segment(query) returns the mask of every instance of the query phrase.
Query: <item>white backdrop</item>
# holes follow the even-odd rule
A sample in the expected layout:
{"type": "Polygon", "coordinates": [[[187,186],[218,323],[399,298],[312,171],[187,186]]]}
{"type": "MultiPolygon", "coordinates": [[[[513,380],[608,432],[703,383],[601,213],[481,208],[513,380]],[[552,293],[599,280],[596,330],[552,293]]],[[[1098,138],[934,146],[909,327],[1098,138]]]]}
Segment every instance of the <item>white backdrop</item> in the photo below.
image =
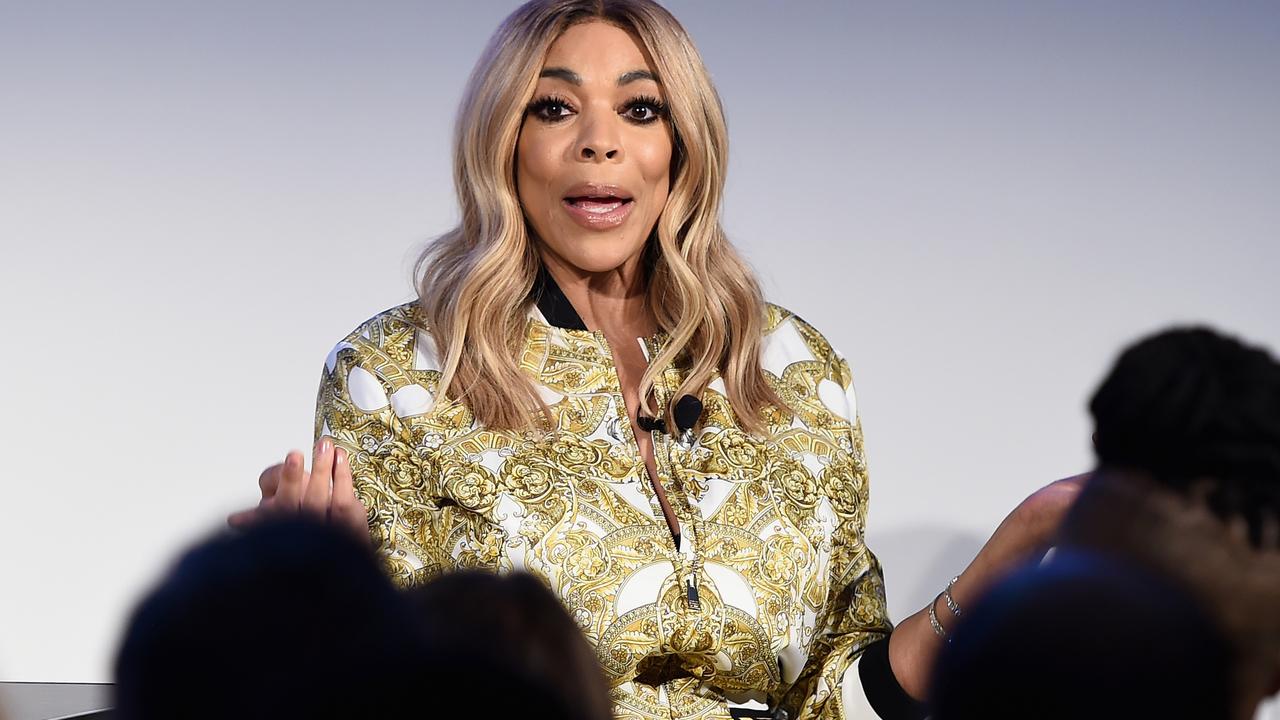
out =
{"type": "MultiPolygon", "coordinates": [[[[733,140],[725,226],[764,280],[769,296],[822,329],[854,367],[872,471],[869,541],[884,562],[894,619],[924,604],[1022,497],[1044,482],[1089,468],[1087,397],[1122,344],[1171,322],[1208,321],[1276,349],[1280,344],[1276,271],[1280,258],[1280,7],[1272,3],[1121,2],[811,3],[670,1],[701,48],[725,102],[733,140]]],[[[0,487],[0,680],[104,682],[127,610],[180,549],[256,498],[256,474],[291,447],[308,447],[320,364],[331,345],[364,318],[412,296],[408,270],[418,247],[455,220],[449,161],[450,124],[464,80],[488,35],[515,3],[192,1],[0,3],[0,305],[6,337],[0,359],[5,391],[0,430],[6,467],[0,487]]]]}

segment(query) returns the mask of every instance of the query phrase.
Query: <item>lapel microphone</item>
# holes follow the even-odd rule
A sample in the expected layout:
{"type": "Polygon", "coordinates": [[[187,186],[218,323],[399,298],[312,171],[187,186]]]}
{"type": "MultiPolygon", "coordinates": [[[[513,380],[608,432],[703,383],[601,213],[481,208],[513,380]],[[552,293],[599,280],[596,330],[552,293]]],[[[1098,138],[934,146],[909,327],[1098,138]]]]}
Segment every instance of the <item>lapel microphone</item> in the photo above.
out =
{"type": "Polygon", "coordinates": [[[703,411],[703,404],[695,395],[685,394],[677,401],[673,411],[674,420],[677,427],[677,433],[679,442],[687,447],[692,445],[693,439],[692,429],[697,423],[703,411]]]}
{"type": "MultiPolygon", "coordinates": [[[[676,403],[672,413],[676,428],[675,438],[683,445],[691,447],[693,440],[692,430],[699,420],[703,410],[703,403],[695,395],[685,394],[676,403]]],[[[664,419],[645,416],[637,416],[637,423],[643,430],[651,432],[656,431],[668,433],[664,419]]]]}

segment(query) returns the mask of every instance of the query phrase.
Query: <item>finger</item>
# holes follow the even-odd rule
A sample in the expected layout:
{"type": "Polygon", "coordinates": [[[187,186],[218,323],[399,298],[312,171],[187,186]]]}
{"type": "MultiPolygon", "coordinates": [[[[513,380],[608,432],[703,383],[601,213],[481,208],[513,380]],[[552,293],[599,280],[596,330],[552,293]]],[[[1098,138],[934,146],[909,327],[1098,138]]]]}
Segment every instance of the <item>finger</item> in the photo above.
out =
{"type": "Polygon", "coordinates": [[[330,506],[330,520],[348,527],[367,535],[368,529],[365,509],[355,494],[353,479],[349,462],[349,457],[343,448],[335,447],[333,490],[330,506]]]}
{"type": "Polygon", "coordinates": [[[358,503],[355,493],[352,473],[349,462],[349,457],[345,449],[335,446],[334,456],[332,486],[332,496],[331,505],[358,503]]]}
{"type": "Polygon", "coordinates": [[[253,524],[258,521],[260,512],[258,508],[252,508],[230,514],[227,518],[227,523],[230,527],[238,529],[246,527],[253,524]]]}
{"type": "Polygon", "coordinates": [[[356,484],[351,475],[351,458],[343,448],[335,447],[333,454],[333,495],[329,502],[329,514],[330,518],[348,523],[354,518],[357,513],[361,516],[360,521],[364,523],[365,506],[360,504],[360,498],[356,498],[356,484]]]}
{"type": "Polygon", "coordinates": [[[331,484],[334,456],[334,445],[331,438],[326,436],[319,439],[315,446],[310,477],[304,494],[301,500],[301,506],[304,511],[316,514],[323,517],[327,512],[330,502],[331,484]]]}
{"type": "Polygon", "coordinates": [[[263,499],[270,498],[276,494],[285,465],[284,463],[278,463],[267,468],[261,473],[258,481],[261,493],[263,499]]]}
{"type": "Polygon", "coordinates": [[[277,510],[284,512],[296,511],[299,507],[300,501],[307,483],[307,475],[304,468],[303,455],[297,451],[291,451],[286,458],[277,491],[274,497],[274,505],[277,510]]]}

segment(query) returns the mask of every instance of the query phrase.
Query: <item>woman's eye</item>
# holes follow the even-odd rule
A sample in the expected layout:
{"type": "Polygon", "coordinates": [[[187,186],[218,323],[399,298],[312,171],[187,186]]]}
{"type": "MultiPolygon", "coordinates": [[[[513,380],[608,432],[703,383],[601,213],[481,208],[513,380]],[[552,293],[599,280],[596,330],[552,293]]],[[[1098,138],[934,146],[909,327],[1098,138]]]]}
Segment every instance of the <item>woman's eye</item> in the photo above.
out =
{"type": "Polygon", "coordinates": [[[557,119],[563,117],[567,114],[567,106],[558,102],[552,102],[543,106],[541,115],[545,118],[550,119],[557,119]]]}
{"type": "MultiPolygon", "coordinates": [[[[558,122],[575,113],[574,109],[569,105],[568,101],[552,97],[548,97],[537,100],[528,106],[528,111],[541,121],[552,123],[558,122]]],[[[657,101],[645,99],[638,99],[630,102],[624,107],[621,113],[625,118],[637,124],[648,124],[658,120],[665,115],[665,105],[657,101]]]]}
{"type": "Polygon", "coordinates": [[[639,123],[646,124],[660,119],[663,115],[663,107],[657,104],[650,102],[635,102],[628,106],[625,111],[625,115],[630,119],[639,123]]]}
{"type": "Polygon", "coordinates": [[[667,115],[667,105],[656,98],[642,96],[633,99],[625,106],[624,115],[630,120],[639,124],[648,124],[656,121],[667,115]]]}
{"type": "Polygon", "coordinates": [[[570,109],[567,103],[564,101],[552,98],[546,98],[533,103],[530,107],[530,111],[537,117],[543,120],[552,122],[560,120],[566,117],[570,114],[570,109]]]}

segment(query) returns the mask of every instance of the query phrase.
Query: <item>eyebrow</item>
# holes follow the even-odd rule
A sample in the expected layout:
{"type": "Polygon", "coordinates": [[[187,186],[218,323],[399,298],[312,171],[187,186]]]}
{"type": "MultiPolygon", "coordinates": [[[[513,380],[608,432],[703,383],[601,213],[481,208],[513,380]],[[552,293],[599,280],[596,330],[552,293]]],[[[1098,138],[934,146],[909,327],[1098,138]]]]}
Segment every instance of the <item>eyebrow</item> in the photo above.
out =
{"type": "MultiPolygon", "coordinates": [[[[558,78],[576,86],[582,86],[582,78],[576,72],[564,67],[548,67],[541,70],[540,77],[547,78],[558,78]]],[[[620,87],[641,80],[649,80],[656,83],[657,79],[654,74],[646,70],[632,70],[619,76],[616,84],[620,87]]]]}

